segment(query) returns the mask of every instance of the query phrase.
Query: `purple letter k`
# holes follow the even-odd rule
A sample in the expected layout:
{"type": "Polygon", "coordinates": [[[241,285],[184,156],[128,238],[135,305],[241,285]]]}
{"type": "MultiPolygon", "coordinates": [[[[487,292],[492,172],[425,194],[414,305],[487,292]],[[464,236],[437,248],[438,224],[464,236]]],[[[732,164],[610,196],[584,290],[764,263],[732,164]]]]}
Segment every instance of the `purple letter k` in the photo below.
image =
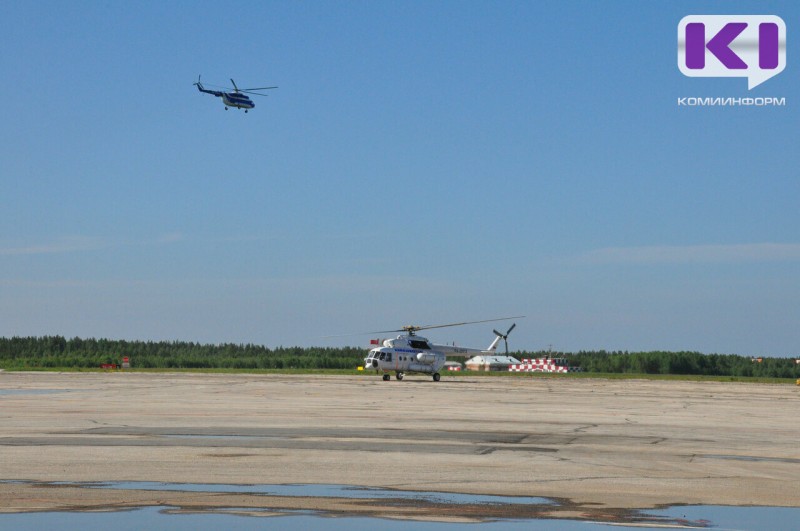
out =
{"type": "Polygon", "coordinates": [[[706,44],[705,39],[705,25],[701,23],[691,23],[686,25],[686,67],[692,69],[701,69],[705,67],[705,51],[706,47],[727,69],[748,69],[747,64],[729,48],[730,43],[746,29],[748,23],[738,23],[732,22],[727,24],[706,44]]]}

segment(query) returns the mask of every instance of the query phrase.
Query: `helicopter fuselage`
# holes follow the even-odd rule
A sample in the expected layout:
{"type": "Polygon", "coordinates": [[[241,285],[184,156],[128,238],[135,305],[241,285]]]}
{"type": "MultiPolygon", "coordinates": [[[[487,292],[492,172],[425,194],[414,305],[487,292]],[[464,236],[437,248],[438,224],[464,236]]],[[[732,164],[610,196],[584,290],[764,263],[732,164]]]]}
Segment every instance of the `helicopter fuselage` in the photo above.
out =
{"type": "Polygon", "coordinates": [[[439,378],[439,370],[445,365],[446,359],[445,353],[433,349],[432,345],[423,337],[402,335],[394,339],[384,340],[382,347],[371,349],[365,360],[365,368],[375,370],[379,373],[384,373],[384,381],[389,379],[389,372],[395,372],[398,379],[402,379],[404,372],[431,374],[437,382],[439,378]]]}
{"type": "Polygon", "coordinates": [[[252,100],[247,96],[239,92],[235,92],[231,93],[227,92],[223,92],[221,96],[224,104],[227,106],[245,109],[251,109],[255,106],[252,100]]]}
{"type": "Polygon", "coordinates": [[[387,339],[383,341],[383,346],[371,349],[364,361],[364,367],[368,370],[373,370],[382,375],[384,380],[390,380],[390,372],[395,372],[397,380],[401,380],[406,372],[412,373],[431,374],[435,382],[441,378],[439,372],[445,365],[447,355],[460,356],[464,357],[494,352],[499,339],[495,338],[491,345],[485,350],[447,345],[438,345],[430,343],[426,338],[414,335],[401,335],[394,339],[387,339]]]}

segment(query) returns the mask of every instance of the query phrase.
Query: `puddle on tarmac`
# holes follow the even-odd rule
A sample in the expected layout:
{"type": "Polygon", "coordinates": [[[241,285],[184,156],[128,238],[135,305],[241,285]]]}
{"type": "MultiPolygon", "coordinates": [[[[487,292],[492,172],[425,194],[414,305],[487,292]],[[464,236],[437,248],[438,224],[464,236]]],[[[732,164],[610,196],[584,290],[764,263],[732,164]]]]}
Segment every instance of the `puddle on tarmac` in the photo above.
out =
{"type": "Polygon", "coordinates": [[[787,531],[800,529],[800,508],[794,507],[753,507],[725,506],[678,506],[667,509],[642,511],[642,514],[647,514],[657,518],[663,518],[665,522],[675,522],[677,528],[681,526],[688,527],[694,526],[728,530],[757,530],[768,529],[772,531],[787,531]]]}
{"type": "Polygon", "coordinates": [[[241,441],[254,440],[260,441],[265,440],[280,440],[285,441],[290,439],[289,437],[264,435],[227,435],[205,434],[158,434],[158,436],[168,439],[190,439],[229,440],[241,441]]]}
{"type": "Polygon", "coordinates": [[[73,483],[63,482],[32,482],[17,480],[0,481],[4,483],[106,489],[233,494],[306,498],[341,498],[376,501],[377,506],[385,499],[389,505],[405,502],[430,509],[424,515],[416,514],[415,519],[366,515],[360,516],[337,511],[252,507],[183,507],[164,505],[127,509],[111,507],[87,511],[13,513],[0,514],[0,528],[26,530],[47,528],[70,529],[188,529],[197,530],[229,528],[242,529],[334,529],[371,530],[380,525],[381,529],[442,530],[456,529],[466,525],[479,527],[481,531],[507,531],[535,529],[569,530],[604,529],[614,526],[645,528],[705,528],[743,530],[759,529],[795,530],[800,519],[800,508],[764,507],[682,506],[658,510],[630,510],[599,511],[593,515],[589,510],[576,508],[583,515],[582,519],[500,516],[507,506],[507,514],[523,514],[525,508],[539,508],[556,512],[560,509],[570,509],[569,502],[537,497],[515,497],[428,492],[401,491],[340,485],[268,485],[196,484],[146,482],[73,483]],[[462,507],[473,516],[484,511],[495,515],[482,520],[472,520],[469,524],[431,521],[446,514],[453,515],[452,507],[462,507]]]}
{"type": "MultiPolygon", "coordinates": [[[[190,529],[196,531],[227,529],[248,530],[280,529],[285,530],[305,530],[312,529],[322,531],[335,530],[372,531],[378,527],[383,530],[441,531],[461,529],[465,524],[444,523],[402,520],[391,520],[362,517],[326,517],[301,514],[286,516],[271,516],[266,513],[259,515],[250,509],[244,509],[253,516],[244,516],[229,514],[195,514],[177,513],[170,507],[151,507],[129,511],[110,513],[46,513],[0,514],[0,526],[19,531],[31,531],[43,529],[111,529],[121,531],[190,529]]],[[[481,531],[502,531],[529,530],[533,528],[561,531],[587,530],[586,522],[551,520],[540,520],[532,522],[528,521],[504,521],[479,524],[481,531]]]]}
{"type": "Polygon", "coordinates": [[[327,497],[357,499],[396,499],[413,500],[437,504],[484,504],[555,505],[554,500],[538,497],[520,497],[464,494],[441,492],[405,491],[342,485],[315,484],[257,485],[215,484],[194,484],[143,482],[115,482],[110,483],[85,484],[86,487],[132,490],[180,491],[213,493],[217,492],[253,494],[275,496],[314,497],[327,497]]]}
{"type": "Polygon", "coordinates": [[[45,529],[112,529],[116,531],[185,529],[199,531],[225,529],[257,530],[270,529],[304,530],[309,529],[324,531],[339,529],[373,531],[378,525],[382,530],[443,531],[462,529],[465,525],[484,531],[511,531],[537,529],[569,531],[630,527],[641,528],[707,528],[731,530],[749,530],[768,529],[776,531],[796,530],[800,509],[792,508],[698,506],[677,507],[665,510],[641,512],[652,517],[649,522],[625,523],[607,523],[561,519],[503,520],[473,524],[384,519],[369,517],[328,517],[301,511],[287,513],[247,508],[232,508],[210,513],[187,512],[178,508],[161,506],[114,512],[63,512],[0,514],[0,528],[23,531],[45,529]]]}
{"type": "Polygon", "coordinates": [[[715,459],[730,460],[735,460],[755,462],[769,462],[792,463],[800,463],[800,459],[790,458],[779,458],[756,456],[729,455],[719,454],[702,454],[694,457],[698,458],[715,459]]]}
{"type": "Polygon", "coordinates": [[[67,393],[73,391],[70,389],[0,389],[0,396],[19,395],[43,395],[50,394],[67,393]]]}

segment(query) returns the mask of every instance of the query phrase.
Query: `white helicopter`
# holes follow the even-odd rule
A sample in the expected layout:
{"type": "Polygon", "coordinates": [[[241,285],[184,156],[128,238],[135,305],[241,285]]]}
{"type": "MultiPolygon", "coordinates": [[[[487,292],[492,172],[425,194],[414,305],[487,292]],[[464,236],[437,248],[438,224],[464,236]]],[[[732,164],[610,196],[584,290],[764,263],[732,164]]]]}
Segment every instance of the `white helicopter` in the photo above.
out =
{"type": "MultiPolygon", "coordinates": [[[[200,81],[200,76],[198,76],[198,81],[194,84],[200,92],[211,94],[217,97],[221,97],[226,111],[230,107],[244,109],[245,113],[250,109],[254,108],[255,104],[246,94],[253,94],[261,96],[267,96],[267,94],[263,94],[254,91],[273,89],[279,88],[277,86],[243,89],[238,88],[233,79],[230,79],[233,86],[232,92],[208,90],[204,88],[200,81]]],[[[219,87],[228,90],[232,90],[225,87],[219,87]]]]}
{"type": "Polygon", "coordinates": [[[433,381],[440,381],[440,375],[439,370],[446,365],[446,356],[461,356],[465,357],[496,352],[497,343],[502,339],[506,342],[506,353],[508,349],[507,338],[516,325],[515,323],[503,334],[494,329],[495,338],[486,350],[447,345],[433,344],[423,337],[415,335],[417,331],[431,329],[521,318],[525,316],[512,317],[438,325],[416,326],[405,326],[398,330],[372,332],[376,334],[399,332],[407,332],[393,339],[387,339],[383,341],[383,346],[371,349],[364,361],[364,368],[369,369],[375,369],[377,373],[382,375],[384,381],[390,380],[390,372],[395,372],[396,380],[402,380],[406,373],[420,373],[432,375],[433,381]]]}

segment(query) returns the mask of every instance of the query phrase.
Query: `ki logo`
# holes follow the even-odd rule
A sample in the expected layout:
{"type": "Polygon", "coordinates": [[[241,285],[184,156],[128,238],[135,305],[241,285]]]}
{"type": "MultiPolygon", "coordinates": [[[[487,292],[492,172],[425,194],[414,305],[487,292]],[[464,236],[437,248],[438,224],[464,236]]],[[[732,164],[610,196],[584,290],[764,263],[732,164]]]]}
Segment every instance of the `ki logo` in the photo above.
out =
{"type": "Polygon", "coordinates": [[[747,77],[749,90],[783,71],[786,65],[786,26],[782,18],[772,15],[690,15],[683,18],[678,25],[678,67],[683,74],[689,77],[747,77]]]}

